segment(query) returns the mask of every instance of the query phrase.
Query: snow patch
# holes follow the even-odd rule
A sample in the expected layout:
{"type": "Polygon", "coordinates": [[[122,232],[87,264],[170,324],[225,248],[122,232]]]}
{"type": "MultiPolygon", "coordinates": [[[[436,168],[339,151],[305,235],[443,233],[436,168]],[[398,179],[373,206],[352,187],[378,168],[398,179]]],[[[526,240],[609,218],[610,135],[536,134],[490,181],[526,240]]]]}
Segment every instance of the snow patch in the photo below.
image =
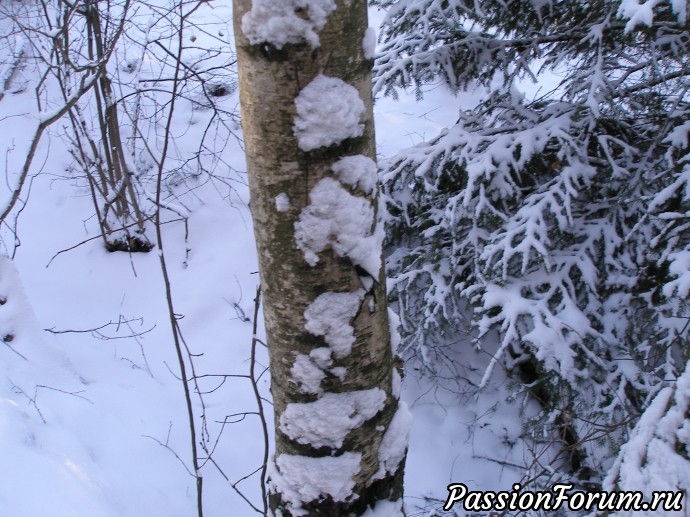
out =
{"type": "MultiPolygon", "coordinates": [[[[374,285],[374,278],[369,275],[363,276],[365,275],[360,275],[359,278],[362,284],[362,285],[366,292],[371,292],[374,285]]],[[[370,300],[370,310],[371,308],[371,304],[374,300],[370,300]]]]}
{"type": "Polygon", "coordinates": [[[331,360],[332,350],[327,347],[321,347],[316,349],[315,349],[310,352],[310,357],[320,369],[325,369],[329,368],[332,364],[332,358],[331,360]]]}
{"type": "MultiPolygon", "coordinates": [[[[639,25],[651,26],[654,20],[654,9],[659,6],[661,0],[647,0],[640,3],[639,0],[622,0],[618,12],[618,16],[629,20],[624,31],[629,32],[639,25]]],[[[671,8],[681,24],[685,23],[687,19],[687,0],[670,0],[671,8]]]]}
{"type": "Polygon", "coordinates": [[[289,403],[280,418],[280,430],[292,440],[315,447],[322,447],[339,448],[349,432],[374,416],[383,409],[386,398],[386,393],[377,387],[367,390],[339,393],[326,393],[313,403],[289,403]]]}
{"type": "Polygon", "coordinates": [[[361,118],[365,111],[365,107],[356,89],[339,78],[318,75],[308,85],[304,87],[295,99],[297,115],[294,120],[293,131],[298,140],[299,147],[304,151],[309,151],[322,147],[338,144],[348,138],[358,137],[362,135],[364,130],[364,125],[360,123],[361,118]]]}
{"type": "Polygon", "coordinates": [[[665,284],[663,288],[664,295],[668,297],[677,296],[680,298],[686,298],[690,292],[690,251],[684,250],[678,252],[669,254],[669,273],[677,278],[665,284]]]}
{"type": "Polygon", "coordinates": [[[323,29],[329,15],[336,7],[334,0],[253,0],[251,10],[244,15],[241,22],[241,28],[251,44],[268,43],[280,49],[288,43],[297,44],[305,41],[313,48],[319,47],[320,42],[317,32],[323,29]]]}
{"type": "Polygon", "coordinates": [[[375,59],[376,40],[377,42],[376,30],[372,27],[368,27],[365,32],[362,42],[363,56],[364,54],[365,59],[375,59]]]}
{"type": "Polygon", "coordinates": [[[400,318],[396,312],[388,306],[389,334],[390,332],[391,347],[394,355],[398,354],[399,347],[402,341],[402,339],[398,329],[400,328],[401,324],[400,318]]]}
{"type": "Polygon", "coordinates": [[[399,398],[401,393],[402,387],[402,379],[400,374],[397,368],[393,367],[392,370],[392,396],[397,399],[399,398]]]}
{"type": "MultiPolygon", "coordinates": [[[[616,462],[607,475],[603,484],[605,490],[640,491],[649,498],[651,490],[681,490],[687,493],[690,488],[690,462],[678,450],[687,447],[690,432],[686,415],[690,409],[690,361],[674,385],[662,389],[643,413],[631,434],[630,438],[622,447],[616,462]]],[[[659,512],[649,513],[639,515],[659,515],[659,512]]]]}
{"type": "Polygon", "coordinates": [[[339,177],[340,181],[354,187],[358,187],[367,194],[372,194],[377,184],[377,165],[372,159],[363,155],[353,155],[344,157],[335,162],[331,168],[339,177]]]}
{"type": "Polygon", "coordinates": [[[274,468],[272,461],[269,473],[273,491],[281,494],[286,502],[292,515],[299,516],[308,513],[301,508],[303,504],[329,495],[335,502],[343,502],[355,499],[357,495],[352,492],[355,485],[354,478],[360,471],[361,453],[346,452],[342,456],[314,458],[294,455],[282,454],[277,457],[274,468]]]}
{"type": "Polygon", "coordinates": [[[320,386],[321,382],[325,377],[325,372],[312,360],[310,356],[302,354],[297,356],[294,364],[291,370],[292,379],[296,382],[301,385],[300,391],[304,393],[318,394],[322,391],[320,386]]]}
{"type": "Polygon", "coordinates": [[[285,212],[289,210],[291,206],[289,197],[284,193],[279,193],[275,198],[275,204],[277,212],[285,212]]]}
{"type": "Polygon", "coordinates": [[[309,305],[304,314],[306,322],[305,329],[315,336],[323,336],[337,358],[347,357],[351,352],[352,346],[355,341],[354,330],[350,323],[358,311],[365,293],[361,289],[352,293],[334,293],[330,292],[319,295],[315,301],[309,305]]]}
{"type": "Polygon", "coordinates": [[[317,253],[322,252],[330,245],[339,256],[349,258],[373,277],[377,279],[381,265],[381,248],[384,236],[381,222],[378,221],[373,231],[375,214],[372,206],[366,199],[350,194],[335,179],[323,178],[309,193],[310,203],[301,213],[299,219],[295,224],[295,237],[297,245],[303,252],[305,259],[311,266],[315,266],[319,260],[317,253]]]}
{"type": "Polygon", "coordinates": [[[329,370],[329,372],[333,375],[339,378],[340,381],[343,381],[347,373],[347,369],[344,367],[335,367],[329,370]]]}
{"type": "Polygon", "coordinates": [[[375,476],[375,479],[379,479],[395,472],[405,455],[409,441],[409,436],[412,425],[413,417],[405,402],[399,402],[398,409],[393,417],[383,438],[379,450],[379,470],[375,476]]]}

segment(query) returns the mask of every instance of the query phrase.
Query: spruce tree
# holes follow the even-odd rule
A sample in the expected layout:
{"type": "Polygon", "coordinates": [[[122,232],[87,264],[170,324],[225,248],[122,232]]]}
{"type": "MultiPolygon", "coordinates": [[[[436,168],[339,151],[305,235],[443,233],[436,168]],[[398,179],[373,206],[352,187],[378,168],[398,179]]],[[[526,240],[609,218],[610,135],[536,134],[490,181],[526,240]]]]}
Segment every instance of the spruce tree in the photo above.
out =
{"type": "Polygon", "coordinates": [[[390,212],[389,266],[395,278],[393,294],[399,305],[407,344],[433,368],[437,349],[469,319],[479,339],[493,329],[500,331],[500,345],[484,378],[486,382],[498,360],[518,374],[544,406],[543,424],[557,435],[569,452],[567,468],[586,486],[599,483],[612,455],[600,447],[620,444],[663,385],[676,379],[689,358],[690,226],[690,94],[690,29],[686,1],[574,0],[377,0],[372,3],[388,9],[375,66],[375,91],[387,94],[414,87],[421,96],[425,85],[441,80],[451,91],[483,87],[487,95],[471,110],[459,110],[457,122],[430,141],[402,151],[387,163],[384,174],[390,212]]]}

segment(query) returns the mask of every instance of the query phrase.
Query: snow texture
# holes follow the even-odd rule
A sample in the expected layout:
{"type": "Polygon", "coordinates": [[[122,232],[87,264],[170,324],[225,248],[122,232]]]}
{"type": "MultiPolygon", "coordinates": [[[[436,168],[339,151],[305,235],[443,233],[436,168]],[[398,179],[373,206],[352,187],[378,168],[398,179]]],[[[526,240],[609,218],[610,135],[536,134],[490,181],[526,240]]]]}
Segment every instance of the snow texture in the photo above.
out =
{"type": "MultiPolygon", "coordinates": [[[[690,408],[690,362],[687,362],[684,373],[677,379],[675,385],[662,389],[642,415],[631,434],[630,438],[623,446],[613,467],[609,472],[603,484],[605,490],[642,491],[649,498],[651,490],[681,490],[687,493],[690,488],[690,461],[679,450],[687,450],[690,443],[690,424],[686,416],[690,408]]],[[[640,513],[640,515],[663,515],[658,508],[654,513],[640,513]]]]}
{"type": "Polygon", "coordinates": [[[309,193],[310,203],[302,212],[295,226],[294,236],[298,247],[303,251],[305,259],[311,266],[315,266],[319,260],[317,254],[323,251],[330,245],[339,256],[349,258],[376,279],[381,266],[381,250],[383,235],[381,224],[374,225],[375,214],[372,206],[366,199],[353,195],[346,191],[337,180],[324,177],[309,193]]]}
{"type": "Polygon", "coordinates": [[[340,143],[348,138],[359,137],[363,134],[364,126],[360,121],[365,111],[365,107],[356,89],[339,78],[318,75],[306,86],[301,90],[295,100],[297,114],[294,120],[293,132],[297,138],[300,149],[307,151],[340,143]]]}
{"type": "Polygon", "coordinates": [[[413,419],[412,415],[405,402],[399,402],[398,409],[392,419],[380,445],[379,452],[379,470],[375,476],[378,479],[394,473],[405,456],[409,441],[409,437],[413,419]]]}
{"type": "Polygon", "coordinates": [[[277,457],[275,463],[277,469],[271,466],[269,474],[272,486],[272,491],[279,492],[285,500],[292,515],[299,516],[308,513],[301,508],[303,504],[320,498],[330,496],[335,502],[343,502],[352,500],[357,497],[352,491],[355,485],[354,478],[360,471],[361,453],[355,453],[347,452],[340,456],[314,458],[294,455],[282,454],[277,457]]]}
{"type": "Polygon", "coordinates": [[[321,394],[322,390],[320,385],[322,380],[326,377],[327,372],[337,377],[342,381],[345,377],[347,373],[347,369],[343,367],[332,367],[333,362],[332,357],[333,350],[328,347],[321,347],[311,351],[309,355],[298,355],[291,370],[292,380],[300,385],[300,391],[304,393],[313,394],[321,394]]]}
{"type": "Polygon", "coordinates": [[[358,187],[366,194],[372,194],[377,184],[377,167],[375,162],[371,159],[363,155],[344,156],[332,165],[332,170],[337,174],[340,181],[354,187],[358,187]]]}
{"type": "Polygon", "coordinates": [[[313,49],[321,45],[317,33],[323,29],[329,15],[336,7],[334,0],[253,0],[251,10],[244,15],[241,22],[242,30],[251,44],[268,43],[279,49],[288,43],[297,44],[306,41],[313,49]]]}
{"type": "Polygon", "coordinates": [[[366,59],[374,59],[375,55],[377,37],[376,36],[376,30],[372,27],[368,27],[365,32],[362,42],[363,54],[366,59]]]}
{"type": "Polygon", "coordinates": [[[337,448],[341,447],[348,433],[373,417],[385,407],[386,393],[377,387],[373,389],[340,393],[325,393],[316,402],[304,403],[289,403],[280,418],[280,430],[292,440],[315,447],[324,447],[337,448]]]}
{"type": "Polygon", "coordinates": [[[397,399],[399,398],[401,393],[402,387],[402,379],[396,367],[392,368],[392,396],[397,399]]]}
{"type": "Polygon", "coordinates": [[[291,206],[289,198],[286,193],[279,193],[275,198],[275,204],[277,212],[285,212],[289,210],[291,206]]]}
{"type": "Polygon", "coordinates": [[[355,341],[354,331],[350,323],[358,311],[365,293],[361,289],[353,293],[337,293],[329,292],[319,295],[315,301],[306,309],[304,315],[306,322],[305,327],[312,335],[322,336],[337,358],[347,357],[351,352],[352,346],[355,341]]]}
{"type": "Polygon", "coordinates": [[[683,250],[669,255],[669,273],[677,278],[665,284],[663,288],[664,294],[669,297],[676,295],[680,298],[686,298],[690,292],[690,250],[683,250]]]}
{"type": "MultiPolygon", "coordinates": [[[[620,5],[618,12],[619,17],[629,19],[625,29],[628,33],[639,25],[651,26],[654,20],[654,9],[658,7],[662,2],[659,0],[646,0],[641,3],[637,0],[623,0],[620,5]]],[[[680,23],[685,23],[687,19],[687,0],[670,0],[670,4],[680,23]]]]}
{"type": "Polygon", "coordinates": [[[344,367],[333,367],[333,368],[329,370],[330,373],[340,379],[340,381],[343,381],[347,373],[347,369],[344,367]]]}
{"type": "Polygon", "coordinates": [[[392,308],[388,307],[388,316],[390,337],[391,343],[391,347],[394,355],[397,355],[402,339],[399,330],[401,323],[400,319],[398,315],[392,308]]]}
{"type": "MultiPolygon", "coordinates": [[[[362,284],[362,285],[366,292],[371,292],[372,289],[375,283],[374,279],[372,276],[368,275],[360,275],[359,278],[362,284]]],[[[370,309],[372,313],[373,311],[373,307],[372,309],[371,303],[373,303],[373,300],[370,300],[370,309]]]]}
{"type": "Polygon", "coordinates": [[[292,379],[296,382],[301,385],[301,392],[306,393],[317,394],[321,393],[320,383],[325,377],[325,371],[317,365],[309,355],[298,355],[291,370],[292,379]]]}

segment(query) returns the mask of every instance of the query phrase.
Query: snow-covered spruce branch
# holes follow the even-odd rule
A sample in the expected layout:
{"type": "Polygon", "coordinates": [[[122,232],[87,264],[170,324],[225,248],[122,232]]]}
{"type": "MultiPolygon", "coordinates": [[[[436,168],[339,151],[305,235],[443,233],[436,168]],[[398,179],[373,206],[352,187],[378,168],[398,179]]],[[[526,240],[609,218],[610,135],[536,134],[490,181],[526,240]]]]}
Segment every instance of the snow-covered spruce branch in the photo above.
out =
{"type": "Polygon", "coordinates": [[[690,166],[689,29],[685,4],[670,2],[637,3],[599,0],[585,7],[579,2],[481,1],[387,0],[375,3],[389,8],[377,67],[379,92],[442,79],[452,90],[481,81],[489,90],[484,100],[472,109],[459,111],[458,122],[432,140],[403,151],[384,164],[383,178],[390,211],[389,267],[409,350],[416,350],[425,361],[434,361],[433,348],[460,330],[478,333],[477,346],[491,330],[499,330],[502,342],[492,364],[502,361],[518,374],[545,406],[543,425],[560,427],[569,433],[568,446],[581,448],[578,464],[569,466],[595,483],[602,480],[592,474],[607,469],[604,441],[617,445],[665,382],[678,376],[677,366],[687,360],[690,277],[690,166]],[[523,94],[518,78],[539,78],[550,71],[558,72],[559,86],[536,99],[523,94]]]}

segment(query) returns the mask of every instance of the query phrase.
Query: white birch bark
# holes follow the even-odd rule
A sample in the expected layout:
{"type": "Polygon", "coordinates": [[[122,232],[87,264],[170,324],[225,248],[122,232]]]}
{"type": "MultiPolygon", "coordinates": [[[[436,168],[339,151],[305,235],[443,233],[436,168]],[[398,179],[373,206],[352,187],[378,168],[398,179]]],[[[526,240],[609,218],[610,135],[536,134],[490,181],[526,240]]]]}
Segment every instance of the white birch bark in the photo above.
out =
{"type": "Polygon", "coordinates": [[[234,0],[234,12],[244,138],[251,195],[251,207],[258,250],[275,414],[275,457],[271,466],[271,508],[276,515],[360,515],[379,501],[401,501],[408,418],[404,408],[399,406],[393,384],[393,363],[379,235],[377,190],[356,174],[366,175],[367,163],[361,156],[375,159],[375,148],[370,75],[371,61],[365,58],[363,46],[367,27],[366,0],[314,0],[310,2],[234,0]],[[318,142],[301,146],[294,129],[297,115],[295,99],[317,76],[339,79],[355,88],[363,104],[361,136],[348,136],[331,146],[318,142]],[[341,200],[341,215],[331,213],[315,200],[319,191],[341,200]],[[326,219],[331,226],[328,243],[322,247],[311,223],[326,219]],[[364,226],[359,241],[349,217],[357,205],[364,226]],[[343,171],[334,163],[352,155],[356,170],[343,171]],[[311,5],[311,9],[293,9],[296,4],[311,5]],[[369,253],[371,244],[378,245],[374,257],[369,253]],[[270,12],[277,13],[271,32],[270,12]],[[395,429],[387,433],[396,413],[395,429]]]}

